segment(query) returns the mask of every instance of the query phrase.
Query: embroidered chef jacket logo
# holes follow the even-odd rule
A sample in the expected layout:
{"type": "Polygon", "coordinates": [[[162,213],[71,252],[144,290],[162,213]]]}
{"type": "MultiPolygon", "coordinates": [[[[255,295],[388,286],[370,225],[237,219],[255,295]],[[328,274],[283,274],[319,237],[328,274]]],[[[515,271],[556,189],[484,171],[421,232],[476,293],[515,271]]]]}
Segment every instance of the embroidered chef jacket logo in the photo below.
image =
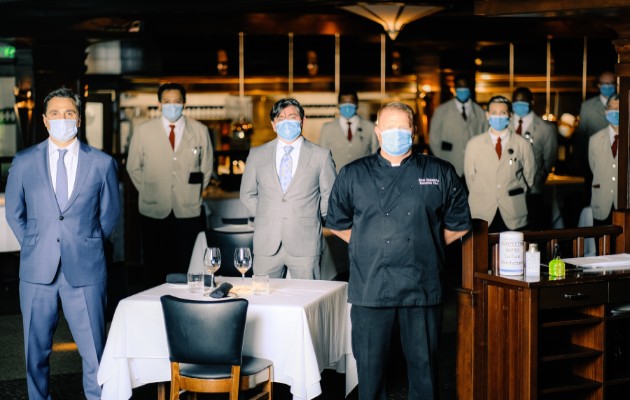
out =
{"type": "Polygon", "coordinates": [[[439,179],[431,178],[420,178],[418,179],[419,185],[439,185],[439,179]]]}

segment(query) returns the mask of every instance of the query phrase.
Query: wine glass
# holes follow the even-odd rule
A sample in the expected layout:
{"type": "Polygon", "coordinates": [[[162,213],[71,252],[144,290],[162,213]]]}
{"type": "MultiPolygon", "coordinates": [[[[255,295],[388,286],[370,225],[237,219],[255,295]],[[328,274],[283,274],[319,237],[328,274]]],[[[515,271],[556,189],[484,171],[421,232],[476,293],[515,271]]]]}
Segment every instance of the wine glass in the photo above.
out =
{"type": "Polygon", "coordinates": [[[243,247],[245,248],[236,248],[234,254],[234,265],[237,270],[241,273],[242,277],[242,288],[245,289],[245,273],[251,268],[252,264],[252,259],[251,252],[249,248],[243,247]]]}
{"type": "Polygon", "coordinates": [[[215,289],[214,274],[220,268],[221,262],[221,253],[219,247],[207,247],[204,252],[204,257],[203,261],[207,271],[211,274],[210,289],[211,290],[215,289]]]}

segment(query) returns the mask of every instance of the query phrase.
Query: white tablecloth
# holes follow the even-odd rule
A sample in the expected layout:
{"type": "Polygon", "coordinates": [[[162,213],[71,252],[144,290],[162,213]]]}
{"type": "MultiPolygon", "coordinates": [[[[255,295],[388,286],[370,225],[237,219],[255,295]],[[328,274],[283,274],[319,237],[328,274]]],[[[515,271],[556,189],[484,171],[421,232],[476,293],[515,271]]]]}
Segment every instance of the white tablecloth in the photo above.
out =
{"type": "Polygon", "coordinates": [[[0,193],[0,252],[11,252],[20,251],[20,247],[19,243],[16,238],[9,226],[6,219],[5,204],[5,197],[4,193],[0,193]]]}
{"type": "MultiPolygon", "coordinates": [[[[243,294],[249,301],[244,350],[244,354],[270,359],[274,364],[274,381],[289,385],[294,398],[311,400],[321,394],[321,372],[326,368],[336,368],[338,372],[346,372],[346,395],[357,385],[356,365],[351,353],[349,309],[346,282],[272,279],[270,284],[271,294],[263,296],[243,294]]],[[[131,397],[133,388],[149,383],[170,380],[170,365],[163,317],[159,297],[165,294],[171,294],[181,298],[210,299],[199,294],[189,293],[184,284],[179,286],[164,284],[122,300],[117,307],[109,332],[98,375],[98,381],[103,386],[102,399],[127,399],[131,397]]],[[[236,286],[240,284],[240,278],[221,277],[220,282],[229,281],[236,286]]],[[[248,285],[252,279],[246,279],[248,285]]]]}

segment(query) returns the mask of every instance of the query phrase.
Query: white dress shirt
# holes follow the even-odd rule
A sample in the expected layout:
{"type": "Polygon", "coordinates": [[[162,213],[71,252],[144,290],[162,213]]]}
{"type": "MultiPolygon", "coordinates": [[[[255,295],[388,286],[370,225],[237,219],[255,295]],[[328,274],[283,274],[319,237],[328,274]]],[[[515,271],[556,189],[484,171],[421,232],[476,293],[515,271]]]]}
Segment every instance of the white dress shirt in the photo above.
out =
{"type": "Polygon", "coordinates": [[[168,140],[170,133],[170,125],[175,125],[175,141],[174,150],[178,149],[178,146],[182,139],[185,126],[185,119],[182,115],[177,121],[173,122],[170,121],[163,116],[162,117],[162,122],[164,126],[166,134],[168,140]]]}
{"type": "Polygon", "coordinates": [[[354,114],[350,119],[346,119],[345,117],[341,116],[339,116],[339,120],[342,131],[347,137],[348,126],[348,122],[352,123],[351,124],[351,126],[352,136],[356,135],[359,123],[359,119],[358,115],[354,114]]]}
{"type": "MultiPolygon", "coordinates": [[[[79,140],[77,139],[64,149],[68,150],[64,158],[64,162],[67,171],[68,185],[68,198],[70,198],[72,193],[75,182],[78,162],[79,144],[79,140]]],[[[48,154],[50,173],[51,171],[51,178],[53,187],[56,194],[56,186],[57,164],[59,157],[59,149],[63,149],[55,145],[49,138],[48,154]]]]}
{"type": "Polygon", "coordinates": [[[301,136],[291,144],[287,144],[280,140],[277,141],[276,158],[276,170],[279,176],[280,170],[280,166],[282,158],[285,153],[284,148],[288,146],[294,147],[290,154],[292,161],[292,176],[294,176],[298,163],[300,151],[301,146],[304,140],[304,136],[301,136]]]}

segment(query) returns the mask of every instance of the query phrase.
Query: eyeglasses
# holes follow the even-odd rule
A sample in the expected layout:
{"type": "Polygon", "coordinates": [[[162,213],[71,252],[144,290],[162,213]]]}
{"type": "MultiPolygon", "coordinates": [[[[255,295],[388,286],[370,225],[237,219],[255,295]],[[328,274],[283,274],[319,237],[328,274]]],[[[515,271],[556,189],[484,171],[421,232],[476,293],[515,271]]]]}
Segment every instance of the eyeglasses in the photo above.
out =
{"type": "Polygon", "coordinates": [[[274,120],[276,123],[281,122],[286,120],[297,121],[301,121],[301,117],[299,114],[291,113],[292,114],[285,115],[281,115],[277,116],[274,120]]]}

